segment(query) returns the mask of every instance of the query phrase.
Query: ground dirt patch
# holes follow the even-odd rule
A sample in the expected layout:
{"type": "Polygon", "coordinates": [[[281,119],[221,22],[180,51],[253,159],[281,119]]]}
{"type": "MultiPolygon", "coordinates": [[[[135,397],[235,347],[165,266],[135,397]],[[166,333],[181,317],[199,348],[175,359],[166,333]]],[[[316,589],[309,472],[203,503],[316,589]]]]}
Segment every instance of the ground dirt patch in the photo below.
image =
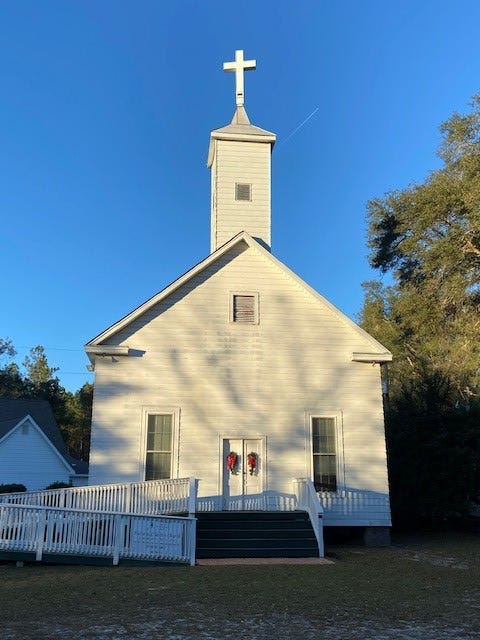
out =
{"type": "Polygon", "coordinates": [[[22,569],[10,564],[0,565],[0,595],[2,606],[1,639],[138,640],[160,638],[167,640],[211,640],[240,637],[244,640],[318,640],[419,640],[476,639],[480,637],[480,536],[450,534],[397,538],[395,546],[385,549],[341,546],[328,549],[333,563],[310,565],[245,565],[182,567],[105,567],[25,565],[22,569]]]}

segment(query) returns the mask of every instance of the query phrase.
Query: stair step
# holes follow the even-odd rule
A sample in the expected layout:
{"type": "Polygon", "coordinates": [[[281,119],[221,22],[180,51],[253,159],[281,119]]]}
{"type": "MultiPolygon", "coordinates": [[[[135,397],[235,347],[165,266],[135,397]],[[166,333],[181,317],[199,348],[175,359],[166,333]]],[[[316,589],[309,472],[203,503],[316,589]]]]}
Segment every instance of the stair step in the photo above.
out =
{"type": "Polygon", "coordinates": [[[220,520],[235,519],[239,520],[244,519],[250,519],[254,518],[260,520],[280,520],[284,521],[308,518],[308,514],[303,511],[220,511],[212,512],[197,512],[196,516],[200,519],[211,520],[219,519],[220,520]]]}
{"type": "Polygon", "coordinates": [[[318,557],[318,548],[310,550],[305,548],[297,549],[282,548],[272,549],[239,549],[235,548],[225,549],[218,549],[206,549],[198,551],[196,555],[198,559],[217,558],[297,558],[318,557]]]}
{"type": "Polygon", "coordinates": [[[311,539],[301,540],[294,540],[286,539],[276,540],[257,538],[259,539],[237,539],[231,540],[220,539],[213,541],[203,541],[197,545],[197,549],[216,548],[236,548],[240,549],[253,548],[251,549],[269,548],[273,549],[278,548],[297,548],[314,547],[313,541],[311,539]]]}
{"type": "Polygon", "coordinates": [[[272,519],[258,518],[258,516],[253,516],[249,518],[248,516],[240,516],[235,518],[229,517],[222,518],[204,517],[197,514],[197,518],[198,522],[209,525],[213,524],[218,525],[229,525],[236,524],[240,525],[247,522],[249,523],[253,522],[266,525],[277,526],[310,522],[309,518],[298,516],[294,518],[272,519]]]}
{"type": "Polygon", "coordinates": [[[318,557],[318,547],[308,514],[302,511],[286,512],[248,512],[232,511],[228,512],[210,512],[197,514],[197,558],[260,557],[318,557]]]}
{"type": "Polygon", "coordinates": [[[219,529],[197,530],[198,535],[199,533],[202,540],[229,539],[234,539],[238,538],[254,540],[260,537],[272,540],[277,539],[316,539],[311,528],[305,528],[290,530],[277,530],[252,528],[250,529],[233,530],[219,529]]]}

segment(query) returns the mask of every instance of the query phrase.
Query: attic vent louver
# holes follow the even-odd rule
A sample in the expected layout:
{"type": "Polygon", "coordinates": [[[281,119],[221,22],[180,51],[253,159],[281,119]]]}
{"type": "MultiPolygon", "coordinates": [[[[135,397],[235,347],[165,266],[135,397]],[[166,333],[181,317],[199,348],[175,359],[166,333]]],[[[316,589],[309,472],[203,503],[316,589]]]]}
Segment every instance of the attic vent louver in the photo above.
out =
{"type": "Polygon", "coordinates": [[[256,297],[253,295],[233,295],[233,321],[238,323],[255,324],[256,322],[256,315],[255,311],[256,303],[256,297]]]}
{"type": "Polygon", "coordinates": [[[240,201],[251,201],[251,184],[239,183],[235,183],[235,200],[240,201]]]}

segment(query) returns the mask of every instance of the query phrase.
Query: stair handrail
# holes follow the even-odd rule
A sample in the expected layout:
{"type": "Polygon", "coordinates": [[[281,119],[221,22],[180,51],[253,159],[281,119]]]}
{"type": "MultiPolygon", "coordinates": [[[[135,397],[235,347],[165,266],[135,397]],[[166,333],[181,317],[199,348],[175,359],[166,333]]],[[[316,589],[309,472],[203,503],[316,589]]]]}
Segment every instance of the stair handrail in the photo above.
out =
{"type": "Polygon", "coordinates": [[[323,508],[313,483],[311,479],[307,478],[296,478],[294,481],[294,491],[297,498],[297,508],[304,510],[308,513],[317,542],[319,551],[319,557],[324,557],[325,553],[324,547],[323,530],[323,508]]]}

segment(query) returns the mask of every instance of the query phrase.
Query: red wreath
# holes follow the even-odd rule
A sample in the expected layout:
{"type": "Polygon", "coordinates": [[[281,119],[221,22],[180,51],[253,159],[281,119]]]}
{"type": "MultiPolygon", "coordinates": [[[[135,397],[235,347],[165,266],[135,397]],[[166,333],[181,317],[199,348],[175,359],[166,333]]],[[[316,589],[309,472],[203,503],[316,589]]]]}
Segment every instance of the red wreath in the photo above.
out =
{"type": "Polygon", "coordinates": [[[247,457],[247,463],[249,468],[249,472],[252,476],[257,467],[257,454],[254,452],[250,452],[247,457]]]}
{"type": "Polygon", "coordinates": [[[231,451],[227,456],[227,469],[232,473],[234,473],[237,463],[238,456],[235,452],[231,451]]]}

